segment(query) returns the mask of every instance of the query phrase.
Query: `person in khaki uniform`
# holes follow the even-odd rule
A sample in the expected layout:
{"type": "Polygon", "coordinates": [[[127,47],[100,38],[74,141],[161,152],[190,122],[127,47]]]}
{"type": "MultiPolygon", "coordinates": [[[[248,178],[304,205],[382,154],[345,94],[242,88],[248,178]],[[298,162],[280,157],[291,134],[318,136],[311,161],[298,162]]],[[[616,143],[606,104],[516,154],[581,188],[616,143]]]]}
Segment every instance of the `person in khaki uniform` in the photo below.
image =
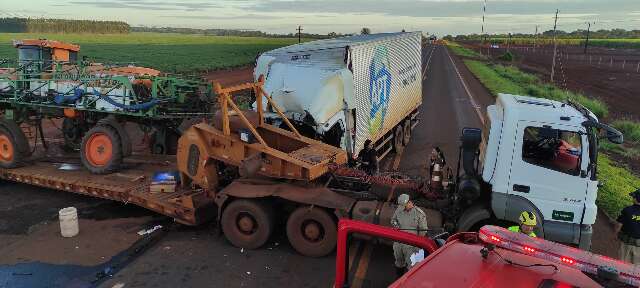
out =
{"type": "MultiPolygon", "coordinates": [[[[416,207],[407,194],[403,194],[398,197],[398,206],[391,220],[391,225],[403,231],[415,234],[422,236],[426,235],[427,229],[427,225],[426,214],[420,208],[416,207]]],[[[410,256],[418,251],[418,248],[410,245],[394,242],[393,247],[395,261],[396,273],[398,277],[402,276],[411,265],[410,256]]]]}
{"type": "Polygon", "coordinates": [[[640,189],[628,194],[633,198],[634,204],[623,209],[617,219],[619,223],[616,227],[616,231],[618,232],[618,237],[622,242],[619,249],[619,259],[634,264],[640,264],[640,189]]]}

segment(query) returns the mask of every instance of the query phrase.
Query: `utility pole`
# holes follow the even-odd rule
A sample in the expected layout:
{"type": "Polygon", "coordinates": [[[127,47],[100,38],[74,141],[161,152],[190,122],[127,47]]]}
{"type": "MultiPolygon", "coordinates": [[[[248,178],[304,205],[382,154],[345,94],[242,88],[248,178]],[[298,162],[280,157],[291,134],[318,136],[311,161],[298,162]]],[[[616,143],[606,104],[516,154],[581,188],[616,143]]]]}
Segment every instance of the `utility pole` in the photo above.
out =
{"type": "MultiPolygon", "coordinates": [[[[588,26],[587,30],[585,43],[584,50],[584,54],[587,54],[588,44],[589,41],[590,27],[592,23],[591,22],[587,22],[588,26]]],[[[596,23],[594,22],[593,22],[594,24],[596,23]]]]}
{"type": "Polygon", "coordinates": [[[554,49],[553,52],[553,61],[552,63],[550,79],[553,84],[554,80],[555,66],[556,63],[557,49],[556,32],[559,9],[556,10],[554,25],[553,34],[554,49]]]}
{"type": "Polygon", "coordinates": [[[303,30],[303,28],[299,25],[297,29],[298,33],[298,43],[301,43],[301,33],[303,30]]]}
{"type": "Polygon", "coordinates": [[[536,25],[535,28],[534,41],[534,45],[533,45],[534,47],[533,48],[535,53],[536,46],[537,47],[538,31],[538,25],[536,25]]]}
{"type": "Polygon", "coordinates": [[[486,6],[486,0],[484,0],[483,5],[482,25],[481,31],[482,35],[482,43],[483,45],[486,41],[486,36],[484,28],[485,24],[485,20],[486,6]]]}

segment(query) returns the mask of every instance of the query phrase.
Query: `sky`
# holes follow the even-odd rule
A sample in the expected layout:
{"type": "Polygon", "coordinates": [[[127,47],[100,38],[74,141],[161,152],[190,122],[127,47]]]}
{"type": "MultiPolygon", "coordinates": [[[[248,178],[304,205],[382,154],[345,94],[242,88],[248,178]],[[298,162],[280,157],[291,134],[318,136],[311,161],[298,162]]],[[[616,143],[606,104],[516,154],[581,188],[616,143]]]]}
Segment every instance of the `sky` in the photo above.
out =
{"type": "MultiPolygon", "coordinates": [[[[373,32],[412,31],[420,31],[439,35],[481,33],[483,0],[413,0],[263,0],[19,0],[0,0],[0,17],[42,17],[51,18],[125,21],[133,26],[237,29],[258,30],[271,33],[294,33],[299,24],[306,33],[358,33],[362,27],[369,27],[373,32]]],[[[592,29],[609,29],[613,28],[640,29],[640,0],[487,0],[485,19],[485,30],[489,33],[534,33],[537,24],[541,32],[552,29],[555,10],[559,9],[558,29],[569,31],[586,28],[586,22],[594,22],[592,29]]]]}

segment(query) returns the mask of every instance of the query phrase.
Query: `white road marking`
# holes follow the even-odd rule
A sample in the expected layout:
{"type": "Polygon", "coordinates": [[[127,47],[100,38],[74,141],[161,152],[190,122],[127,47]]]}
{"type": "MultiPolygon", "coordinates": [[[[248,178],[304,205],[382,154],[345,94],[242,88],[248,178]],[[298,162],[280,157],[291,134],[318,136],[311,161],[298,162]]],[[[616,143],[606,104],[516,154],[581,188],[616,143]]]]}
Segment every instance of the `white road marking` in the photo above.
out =
{"type": "Polygon", "coordinates": [[[471,93],[467,85],[456,66],[450,54],[446,48],[445,49],[445,50],[453,66],[455,71],[463,86],[468,96],[472,106],[476,112],[476,113],[479,118],[479,119],[484,126],[485,123],[485,119],[480,108],[481,108],[481,106],[477,104],[477,103],[471,93]]]}
{"type": "Polygon", "coordinates": [[[422,75],[423,73],[423,80],[426,80],[428,74],[426,73],[428,69],[430,62],[430,60],[433,54],[435,49],[436,49],[436,46],[433,46],[433,48],[431,50],[425,66],[422,75]]]}

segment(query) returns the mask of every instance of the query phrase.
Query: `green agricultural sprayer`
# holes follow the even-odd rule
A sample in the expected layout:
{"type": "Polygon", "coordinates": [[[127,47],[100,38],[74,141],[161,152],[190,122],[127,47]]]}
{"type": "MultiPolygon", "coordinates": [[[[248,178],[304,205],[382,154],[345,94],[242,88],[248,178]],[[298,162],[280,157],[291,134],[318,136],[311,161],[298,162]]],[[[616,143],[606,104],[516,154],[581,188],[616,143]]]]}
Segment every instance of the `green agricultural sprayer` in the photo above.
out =
{"type": "Polygon", "coordinates": [[[211,84],[203,81],[188,80],[164,76],[158,70],[128,65],[107,65],[78,59],[79,46],[50,40],[23,40],[12,43],[18,50],[18,62],[4,60],[0,62],[0,111],[3,115],[0,120],[0,167],[11,168],[21,165],[30,154],[31,150],[25,131],[30,129],[35,131],[35,140],[40,136],[41,145],[46,146],[42,125],[44,119],[60,119],[66,148],[79,151],[81,160],[85,167],[95,174],[104,174],[118,170],[123,158],[132,154],[132,145],[125,128],[125,123],[136,123],[144,131],[151,133],[150,146],[153,153],[162,154],[174,154],[178,137],[183,129],[188,127],[196,120],[210,116],[214,97],[211,84]]]}

